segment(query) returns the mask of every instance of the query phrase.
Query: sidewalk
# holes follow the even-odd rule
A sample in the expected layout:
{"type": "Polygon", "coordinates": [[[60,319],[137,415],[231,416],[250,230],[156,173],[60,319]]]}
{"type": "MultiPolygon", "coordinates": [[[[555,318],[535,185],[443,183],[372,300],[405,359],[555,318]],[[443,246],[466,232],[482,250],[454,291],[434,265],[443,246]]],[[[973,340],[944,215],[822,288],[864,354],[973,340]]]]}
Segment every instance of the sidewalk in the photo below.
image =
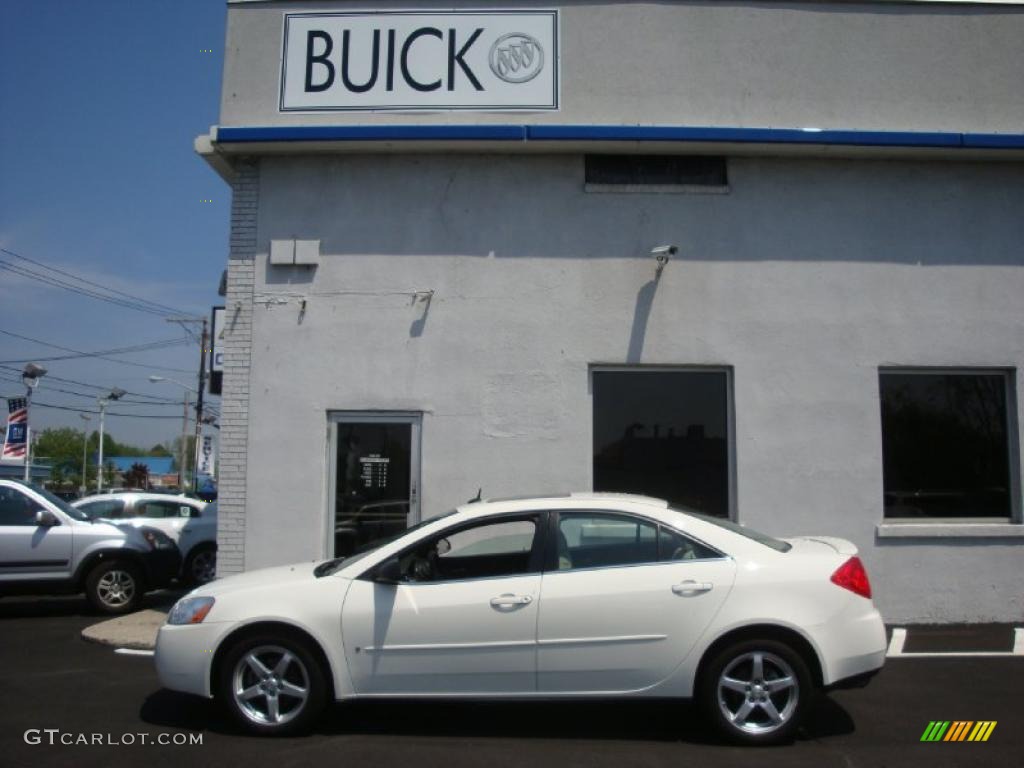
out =
{"type": "Polygon", "coordinates": [[[178,591],[160,591],[146,596],[147,608],[134,613],[105,620],[85,628],[81,633],[82,640],[122,648],[141,650],[154,650],[157,632],[166,619],[167,614],[174,603],[183,594],[178,591]]]}

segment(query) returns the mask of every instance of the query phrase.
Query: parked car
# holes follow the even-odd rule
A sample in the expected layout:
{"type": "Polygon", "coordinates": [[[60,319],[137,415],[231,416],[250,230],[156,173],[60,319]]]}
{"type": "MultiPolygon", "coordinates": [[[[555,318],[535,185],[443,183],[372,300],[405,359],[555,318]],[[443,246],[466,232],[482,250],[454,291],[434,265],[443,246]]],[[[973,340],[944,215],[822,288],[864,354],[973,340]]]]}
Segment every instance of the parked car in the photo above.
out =
{"type": "Polygon", "coordinates": [[[216,505],[209,505],[198,499],[186,496],[137,491],[118,492],[89,496],[72,503],[91,519],[112,520],[121,524],[159,529],[174,541],[182,554],[183,564],[179,578],[189,584],[204,584],[215,578],[216,562],[216,536],[217,524],[216,505]]]}
{"type": "Polygon", "coordinates": [[[251,571],[199,588],[177,602],[159,632],[154,661],[161,681],[168,688],[218,699],[235,723],[255,734],[289,734],[308,727],[329,700],[381,697],[578,698],[582,696],[696,698],[711,722],[732,740],[755,745],[790,739],[818,689],[862,684],[883,666],[886,644],[883,622],[873,604],[867,575],[851,542],[829,537],[772,538],[727,521],[672,508],[662,500],[611,494],[576,494],[562,497],[476,502],[419,524],[360,553],[345,558],[251,571]]]}
{"type": "Polygon", "coordinates": [[[181,569],[181,556],[175,543],[161,531],[149,526],[121,527],[109,523],[92,521],[79,510],[40,487],[17,480],[0,480],[0,594],[61,594],[83,592],[97,610],[111,614],[128,613],[137,608],[145,591],[165,587],[181,569]]]}

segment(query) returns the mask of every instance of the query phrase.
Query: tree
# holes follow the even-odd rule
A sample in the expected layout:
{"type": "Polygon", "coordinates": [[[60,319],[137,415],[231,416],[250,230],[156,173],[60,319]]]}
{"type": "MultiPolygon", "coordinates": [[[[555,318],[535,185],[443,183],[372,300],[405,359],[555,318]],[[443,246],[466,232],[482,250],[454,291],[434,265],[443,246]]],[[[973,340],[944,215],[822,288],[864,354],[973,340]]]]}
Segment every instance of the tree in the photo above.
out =
{"type": "Polygon", "coordinates": [[[149,456],[158,457],[166,457],[172,455],[170,451],[162,444],[157,444],[150,449],[148,453],[149,456]]]}
{"type": "Polygon", "coordinates": [[[148,478],[149,472],[148,466],[139,462],[132,464],[130,469],[124,473],[123,482],[126,487],[131,487],[147,489],[149,486],[148,478]]]}

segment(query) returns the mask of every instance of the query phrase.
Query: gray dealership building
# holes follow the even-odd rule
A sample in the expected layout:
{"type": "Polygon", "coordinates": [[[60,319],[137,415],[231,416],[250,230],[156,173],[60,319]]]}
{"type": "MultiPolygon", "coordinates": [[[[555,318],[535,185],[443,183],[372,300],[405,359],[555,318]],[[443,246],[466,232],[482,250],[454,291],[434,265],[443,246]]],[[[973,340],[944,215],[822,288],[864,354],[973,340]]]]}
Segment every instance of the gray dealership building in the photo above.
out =
{"type": "Polygon", "coordinates": [[[830,534],[855,541],[872,577],[877,603],[888,621],[1015,621],[1024,609],[1019,370],[1024,360],[1024,4],[924,2],[669,2],[453,3],[230,0],[220,123],[196,141],[197,150],[233,187],[225,319],[219,561],[221,573],[338,554],[475,497],[597,490],[644,492],[776,534],[830,534]]]}

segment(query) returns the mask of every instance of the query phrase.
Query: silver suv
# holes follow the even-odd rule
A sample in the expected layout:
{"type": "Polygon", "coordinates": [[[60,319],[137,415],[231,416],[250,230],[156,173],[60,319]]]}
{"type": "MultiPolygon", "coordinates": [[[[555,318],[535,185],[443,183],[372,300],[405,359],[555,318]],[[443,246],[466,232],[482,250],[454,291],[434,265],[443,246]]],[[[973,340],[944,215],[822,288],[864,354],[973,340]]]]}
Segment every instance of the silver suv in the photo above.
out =
{"type": "Polygon", "coordinates": [[[127,613],[137,608],[145,591],[166,586],[181,568],[181,555],[175,543],[164,533],[153,528],[120,526],[103,522],[90,522],[86,515],[44,489],[21,481],[0,479],[0,594],[51,594],[84,592],[96,610],[111,614],[127,613]]]}

